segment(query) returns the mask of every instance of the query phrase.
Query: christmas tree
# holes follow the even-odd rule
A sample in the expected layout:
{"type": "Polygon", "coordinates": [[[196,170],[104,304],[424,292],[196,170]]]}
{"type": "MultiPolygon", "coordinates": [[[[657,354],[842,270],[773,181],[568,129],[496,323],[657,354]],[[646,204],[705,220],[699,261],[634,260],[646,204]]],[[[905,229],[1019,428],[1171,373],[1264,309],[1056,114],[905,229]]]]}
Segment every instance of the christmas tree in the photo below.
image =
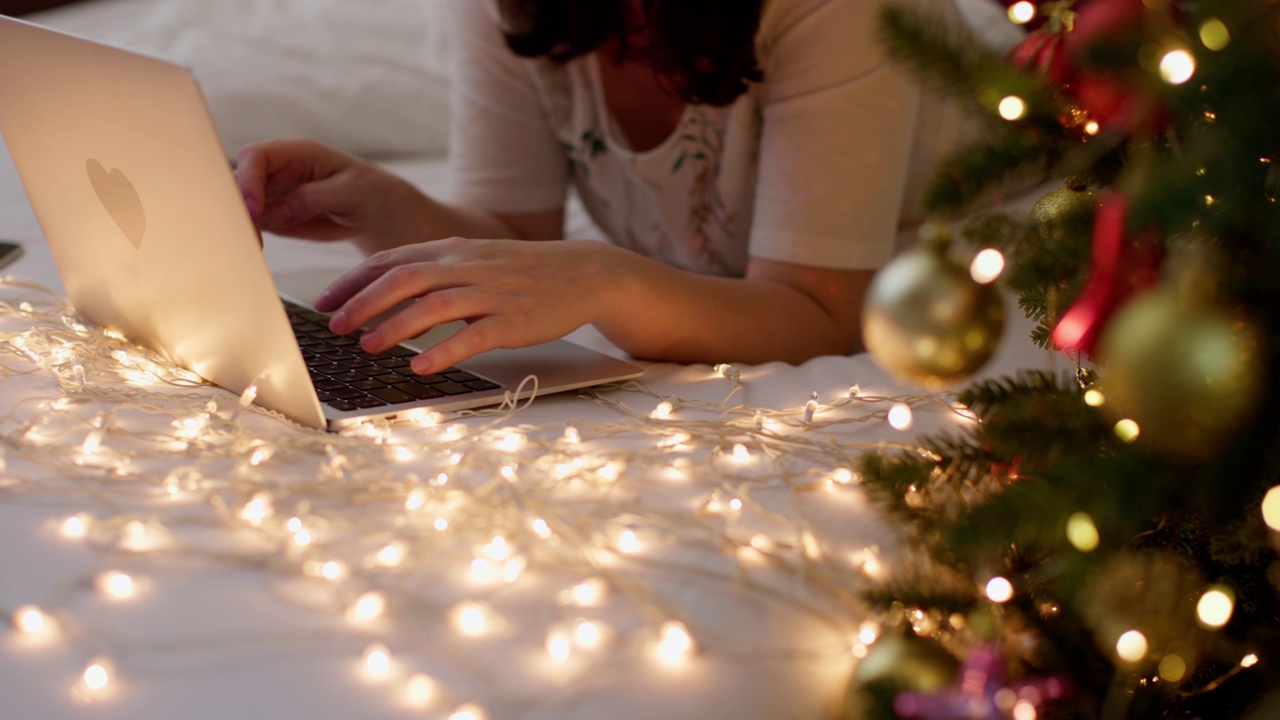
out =
{"type": "MultiPolygon", "coordinates": [[[[926,209],[959,240],[1003,252],[1009,264],[1002,279],[1038,326],[1033,339],[1084,361],[1075,373],[1029,373],[972,385],[957,398],[980,418],[970,433],[926,438],[920,452],[869,455],[861,468],[868,490],[908,528],[909,565],[867,596],[898,628],[872,644],[849,686],[849,718],[1280,718],[1280,330],[1280,175],[1280,4],[1269,0],[1064,0],[1008,3],[1011,20],[1027,24],[1027,36],[1008,56],[977,46],[937,18],[890,6],[881,13],[882,36],[892,55],[937,89],[971,105],[986,121],[985,135],[944,162],[928,195],[926,209]],[[1030,177],[1061,180],[1026,216],[972,213],[974,208],[1030,177]]],[[[882,350],[868,337],[873,356],[903,377],[954,379],[955,375],[882,350]]],[[[888,319],[867,332],[920,332],[892,319],[911,315],[908,299],[879,299],[888,319]]]]}

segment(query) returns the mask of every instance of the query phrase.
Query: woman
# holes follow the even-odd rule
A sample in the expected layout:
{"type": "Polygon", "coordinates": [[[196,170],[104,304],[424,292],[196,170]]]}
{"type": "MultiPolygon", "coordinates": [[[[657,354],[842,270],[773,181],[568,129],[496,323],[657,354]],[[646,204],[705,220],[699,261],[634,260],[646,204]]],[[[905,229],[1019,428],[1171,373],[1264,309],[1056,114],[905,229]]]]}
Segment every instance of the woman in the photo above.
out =
{"type": "Polygon", "coordinates": [[[466,328],[412,360],[415,371],[429,374],[484,350],[548,342],[589,323],[633,357],[678,362],[800,362],[817,355],[857,352],[862,299],[873,272],[894,252],[909,175],[920,176],[932,153],[922,148],[918,92],[879,54],[873,32],[875,0],[452,0],[456,29],[452,151],[453,197],[447,202],[429,197],[365,161],[302,140],[254,144],[240,151],[237,174],[248,207],[262,231],[320,240],[352,239],[371,256],[335,282],[316,302],[338,333],[350,333],[405,300],[416,300],[361,336],[364,349],[378,352],[446,321],[468,320],[466,328]],[[565,195],[572,184],[612,244],[564,238],[565,195]]]}

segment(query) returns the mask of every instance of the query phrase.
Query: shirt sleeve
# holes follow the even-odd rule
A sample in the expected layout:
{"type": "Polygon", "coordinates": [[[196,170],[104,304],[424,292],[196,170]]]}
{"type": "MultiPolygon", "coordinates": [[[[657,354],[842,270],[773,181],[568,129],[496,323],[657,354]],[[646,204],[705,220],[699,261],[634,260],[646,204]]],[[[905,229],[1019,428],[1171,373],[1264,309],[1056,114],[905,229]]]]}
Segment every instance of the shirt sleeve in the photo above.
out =
{"type": "Polygon", "coordinates": [[[894,251],[920,97],[918,88],[883,55],[875,31],[877,0],[777,0],[766,4],[759,41],[765,80],[760,89],[761,123],[759,170],[749,247],[750,257],[835,269],[872,269],[887,263],[894,251]]]}
{"type": "Polygon", "coordinates": [[[564,206],[568,176],[567,162],[561,145],[549,127],[531,73],[530,60],[518,57],[508,49],[500,30],[496,6],[489,0],[450,0],[450,14],[455,32],[454,77],[451,91],[450,170],[450,193],[454,203],[498,213],[526,213],[553,210],[564,206]]]}

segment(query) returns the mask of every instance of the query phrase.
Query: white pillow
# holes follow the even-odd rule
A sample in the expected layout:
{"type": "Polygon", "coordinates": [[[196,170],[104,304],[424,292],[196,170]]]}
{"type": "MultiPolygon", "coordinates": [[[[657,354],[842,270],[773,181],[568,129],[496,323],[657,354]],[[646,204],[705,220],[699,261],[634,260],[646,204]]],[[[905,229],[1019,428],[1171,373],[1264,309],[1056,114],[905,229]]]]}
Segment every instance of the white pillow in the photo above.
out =
{"type": "Polygon", "coordinates": [[[281,137],[308,137],[360,155],[379,157],[444,153],[448,136],[449,39],[446,0],[112,0],[69,6],[32,19],[118,45],[165,57],[191,68],[203,88],[229,156],[246,142],[281,137]]]}

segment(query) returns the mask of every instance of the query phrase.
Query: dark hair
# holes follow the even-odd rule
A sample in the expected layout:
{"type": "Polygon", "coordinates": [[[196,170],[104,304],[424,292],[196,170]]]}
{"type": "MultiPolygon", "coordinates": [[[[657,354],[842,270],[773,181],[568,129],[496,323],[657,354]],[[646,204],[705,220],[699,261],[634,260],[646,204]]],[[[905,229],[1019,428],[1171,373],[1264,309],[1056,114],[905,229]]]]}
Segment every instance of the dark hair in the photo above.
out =
{"type": "Polygon", "coordinates": [[[593,51],[611,37],[618,39],[623,57],[645,60],[687,102],[720,106],[729,104],[746,91],[748,82],[759,82],[763,77],[755,52],[755,39],[764,0],[643,0],[642,5],[648,32],[638,44],[628,31],[624,0],[500,0],[506,42],[512,51],[523,57],[545,57],[561,63],[593,51]]]}

